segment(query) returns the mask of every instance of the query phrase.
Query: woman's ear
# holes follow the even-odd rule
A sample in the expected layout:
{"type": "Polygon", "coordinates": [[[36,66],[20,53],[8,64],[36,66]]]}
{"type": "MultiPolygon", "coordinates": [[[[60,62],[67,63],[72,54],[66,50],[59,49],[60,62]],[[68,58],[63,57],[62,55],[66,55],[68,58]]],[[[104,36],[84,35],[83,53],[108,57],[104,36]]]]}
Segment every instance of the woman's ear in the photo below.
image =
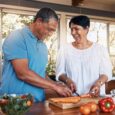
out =
{"type": "Polygon", "coordinates": [[[86,26],[86,29],[89,29],[89,26],[86,26]]]}

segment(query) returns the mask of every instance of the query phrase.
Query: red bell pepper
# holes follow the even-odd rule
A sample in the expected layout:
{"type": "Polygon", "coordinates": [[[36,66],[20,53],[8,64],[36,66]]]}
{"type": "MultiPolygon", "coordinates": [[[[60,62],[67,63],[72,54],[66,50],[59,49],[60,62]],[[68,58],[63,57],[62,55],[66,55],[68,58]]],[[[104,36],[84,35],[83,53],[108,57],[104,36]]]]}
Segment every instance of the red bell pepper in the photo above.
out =
{"type": "Polygon", "coordinates": [[[104,98],[100,100],[99,101],[99,105],[100,109],[104,112],[112,112],[113,111],[115,107],[113,99],[110,97],[106,97],[108,98],[104,98]]]}

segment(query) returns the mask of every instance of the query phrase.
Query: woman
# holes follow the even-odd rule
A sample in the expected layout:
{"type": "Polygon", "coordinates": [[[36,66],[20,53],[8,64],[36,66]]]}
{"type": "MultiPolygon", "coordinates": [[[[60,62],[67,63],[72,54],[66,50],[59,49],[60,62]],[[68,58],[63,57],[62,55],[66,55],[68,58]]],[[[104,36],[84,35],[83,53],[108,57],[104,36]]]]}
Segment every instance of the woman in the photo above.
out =
{"type": "Polygon", "coordinates": [[[87,35],[89,31],[90,23],[89,17],[81,15],[80,16],[76,16],[71,19],[69,23],[69,26],[71,30],[71,34],[73,37],[75,41],[62,47],[59,52],[57,60],[56,75],[57,80],[63,81],[63,82],[69,86],[72,91],[73,92],[77,91],[80,95],[90,93],[94,96],[104,95],[105,93],[105,82],[106,82],[111,79],[112,73],[112,68],[108,53],[106,49],[102,46],[96,43],[94,43],[88,40],[87,35]]]}

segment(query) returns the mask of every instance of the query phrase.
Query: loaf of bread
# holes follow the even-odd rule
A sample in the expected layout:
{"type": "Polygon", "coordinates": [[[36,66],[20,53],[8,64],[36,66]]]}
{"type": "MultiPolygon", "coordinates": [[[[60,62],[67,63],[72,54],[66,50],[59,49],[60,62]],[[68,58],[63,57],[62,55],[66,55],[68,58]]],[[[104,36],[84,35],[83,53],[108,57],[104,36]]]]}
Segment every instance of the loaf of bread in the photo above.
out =
{"type": "Polygon", "coordinates": [[[81,98],[79,96],[75,96],[73,97],[69,97],[57,98],[51,98],[50,101],[57,103],[78,103],[79,102],[81,98]]]}

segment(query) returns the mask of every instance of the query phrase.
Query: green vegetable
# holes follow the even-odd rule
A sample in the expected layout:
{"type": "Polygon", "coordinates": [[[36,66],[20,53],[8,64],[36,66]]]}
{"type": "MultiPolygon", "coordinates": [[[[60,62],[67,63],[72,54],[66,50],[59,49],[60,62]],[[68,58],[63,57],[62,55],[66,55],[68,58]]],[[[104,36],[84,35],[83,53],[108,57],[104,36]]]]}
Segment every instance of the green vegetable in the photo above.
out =
{"type": "Polygon", "coordinates": [[[10,96],[6,94],[2,96],[1,99],[2,100],[4,101],[0,101],[0,106],[2,111],[7,115],[23,115],[29,108],[29,106],[27,106],[27,102],[28,100],[32,102],[33,104],[33,98],[31,94],[24,95],[18,96],[10,96]]]}

